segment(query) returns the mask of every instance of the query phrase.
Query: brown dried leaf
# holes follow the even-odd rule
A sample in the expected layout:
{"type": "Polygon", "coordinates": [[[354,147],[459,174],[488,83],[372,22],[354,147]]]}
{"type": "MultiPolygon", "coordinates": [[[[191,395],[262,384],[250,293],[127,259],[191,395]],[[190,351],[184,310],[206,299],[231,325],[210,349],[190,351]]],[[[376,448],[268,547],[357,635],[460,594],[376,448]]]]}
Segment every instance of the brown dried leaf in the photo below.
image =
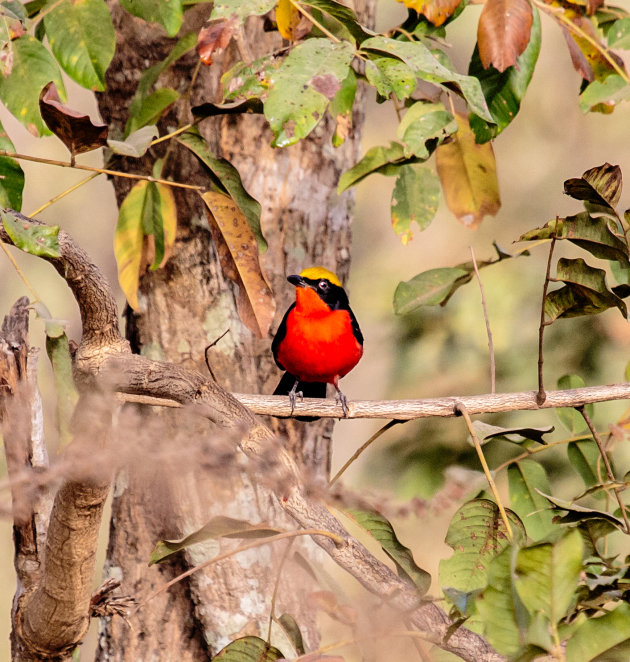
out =
{"type": "Polygon", "coordinates": [[[198,35],[197,48],[198,55],[204,64],[211,65],[213,61],[213,55],[219,52],[227,46],[238,27],[239,23],[236,15],[232,15],[229,19],[223,19],[201,29],[198,35]]]}
{"type": "Polygon", "coordinates": [[[247,219],[239,207],[230,197],[218,192],[206,192],[201,196],[211,212],[211,231],[225,275],[239,286],[237,305],[240,318],[250,331],[260,337],[264,337],[268,331],[275,312],[275,301],[260,267],[257,243],[247,219]]]}
{"type": "Polygon", "coordinates": [[[73,157],[77,154],[93,150],[105,145],[107,141],[108,129],[107,124],[93,123],[89,116],[68,107],[61,102],[55,84],[51,82],[45,86],[40,94],[39,101],[41,115],[49,129],[65,144],[73,157]]]}
{"type": "Polygon", "coordinates": [[[483,67],[487,69],[491,64],[501,73],[507,68],[514,65],[518,56],[525,50],[529,41],[533,17],[532,9],[528,0],[487,0],[481,13],[478,26],[478,40],[479,54],[483,67]]]}
{"type": "Polygon", "coordinates": [[[432,23],[436,26],[442,25],[454,12],[457,7],[461,4],[462,0],[397,0],[403,2],[406,7],[414,10],[423,15],[432,23]]]}
{"type": "Polygon", "coordinates": [[[495,215],[500,207],[500,200],[495,159],[491,143],[477,144],[466,115],[456,113],[458,132],[452,136],[452,141],[439,146],[436,151],[436,160],[437,170],[448,207],[458,220],[471,229],[476,229],[485,215],[495,215]]]}

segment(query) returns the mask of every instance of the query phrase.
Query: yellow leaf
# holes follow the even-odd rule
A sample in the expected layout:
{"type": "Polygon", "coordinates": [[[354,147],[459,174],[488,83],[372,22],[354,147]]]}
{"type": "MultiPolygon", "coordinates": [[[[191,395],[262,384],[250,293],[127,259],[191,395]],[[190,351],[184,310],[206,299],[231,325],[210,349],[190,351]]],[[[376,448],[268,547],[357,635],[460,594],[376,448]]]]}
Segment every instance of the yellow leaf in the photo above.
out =
{"type": "Polygon", "coordinates": [[[263,338],[268,332],[275,311],[275,302],[270,289],[261,270],[256,239],[244,214],[233,199],[221,193],[215,192],[206,192],[201,196],[211,213],[211,228],[213,240],[217,249],[223,272],[239,286],[237,308],[242,321],[252,333],[263,338]]]}
{"type": "Polygon", "coordinates": [[[407,8],[412,9],[423,15],[432,23],[436,26],[442,25],[454,12],[457,7],[461,4],[462,0],[397,0],[404,4],[407,8]]]}
{"type": "Polygon", "coordinates": [[[501,206],[496,169],[496,163],[491,143],[476,144],[474,135],[469,126],[467,115],[456,113],[458,132],[452,136],[452,141],[439,146],[436,151],[436,160],[437,170],[448,207],[458,220],[471,229],[476,229],[485,215],[495,215],[501,206]]]}
{"type": "Polygon", "coordinates": [[[278,30],[283,38],[293,41],[295,37],[295,31],[301,19],[301,14],[289,0],[279,0],[276,10],[276,19],[278,30]]]}
{"type": "Polygon", "coordinates": [[[161,205],[161,213],[163,221],[164,245],[164,256],[159,266],[161,269],[168,260],[175,242],[177,225],[177,211],[174,194],[171,187],[163,184],[157,184],[161,205]]]}

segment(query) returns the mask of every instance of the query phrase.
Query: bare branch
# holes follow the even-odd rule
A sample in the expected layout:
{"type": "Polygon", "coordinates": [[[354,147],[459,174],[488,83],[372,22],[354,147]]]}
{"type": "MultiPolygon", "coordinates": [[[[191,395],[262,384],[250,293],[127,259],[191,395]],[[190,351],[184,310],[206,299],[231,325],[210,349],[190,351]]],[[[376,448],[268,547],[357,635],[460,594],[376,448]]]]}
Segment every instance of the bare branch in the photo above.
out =
{"type": "Polygon", "coordinates": [[[490,361],[491,383],[491,393],[495,393],[496,387],[496,372],[495,357],[493,339],[486,302],[485,291],[480,275],[473,247],[471,244],[470,249],[471,257],[474,269],[480,290],[482,307],[487,332],[490,361]]]}

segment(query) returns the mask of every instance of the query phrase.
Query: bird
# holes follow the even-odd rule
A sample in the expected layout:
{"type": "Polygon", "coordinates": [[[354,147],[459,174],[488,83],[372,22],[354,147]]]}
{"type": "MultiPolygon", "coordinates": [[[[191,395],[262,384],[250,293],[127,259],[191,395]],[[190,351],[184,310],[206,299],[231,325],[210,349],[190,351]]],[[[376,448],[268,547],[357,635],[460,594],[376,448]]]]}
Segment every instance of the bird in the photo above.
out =
{"type": "MultiPolygon", "coordinates": [[[[362,357],[364,339],[357,320],[350,307],[348,297],[337,275],[322,266],[314,266],[305,269],[296,275],[288,275],[287,280],[296,287],[296,300],[288,309],[279,326],[272,343],[273,356],[278,367],[285,371],[273,395],[289,395],[292,415],[297,397],[326,398],[326,384],[334,384],[345,418],[348,414],[347,398],[339,388],[339,380],[354,368],[362,357]]],[[[298,417],[298,420],[317,420],[312,417],[298,417]]]]}

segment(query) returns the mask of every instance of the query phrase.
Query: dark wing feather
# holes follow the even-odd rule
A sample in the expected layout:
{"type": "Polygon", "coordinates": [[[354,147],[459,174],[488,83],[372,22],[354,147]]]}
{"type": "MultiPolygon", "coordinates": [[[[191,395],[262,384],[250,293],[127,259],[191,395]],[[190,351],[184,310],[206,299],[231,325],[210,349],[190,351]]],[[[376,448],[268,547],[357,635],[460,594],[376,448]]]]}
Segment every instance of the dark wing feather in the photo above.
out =
{"type": "Polygon", "coordinates": [[[272,346],[271,346],[274,359],[278,367],[284,370],[284,366],[279,362],[277,357],[279,346],[283,339],[285,338],[287,330],[287,319],[291,311],[295,308],[296,304],[294,301],[293,303],[286,312],[280,324],[272,342],[272,346]]]}

